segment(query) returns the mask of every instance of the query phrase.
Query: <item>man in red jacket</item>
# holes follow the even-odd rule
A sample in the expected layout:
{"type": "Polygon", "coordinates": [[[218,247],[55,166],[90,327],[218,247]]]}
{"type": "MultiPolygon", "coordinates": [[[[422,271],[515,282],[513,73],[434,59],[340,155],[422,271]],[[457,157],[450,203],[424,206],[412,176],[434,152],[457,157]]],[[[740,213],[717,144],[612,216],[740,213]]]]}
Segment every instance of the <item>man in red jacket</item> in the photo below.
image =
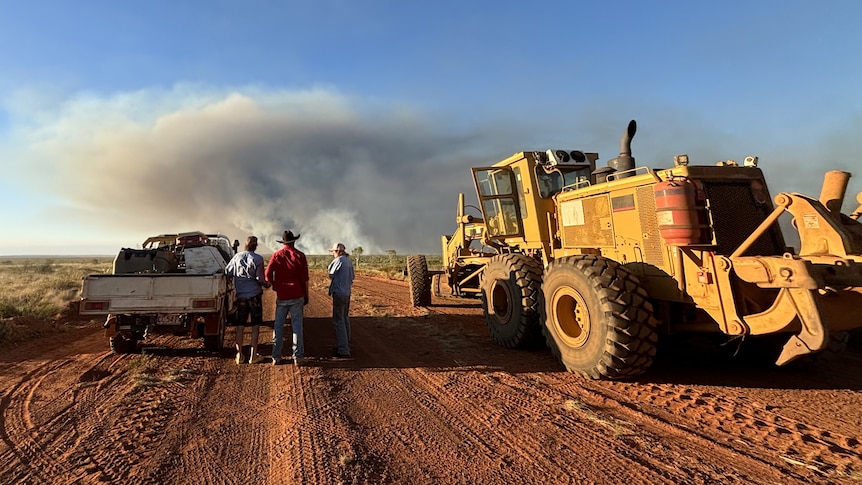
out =
{"type": "Polygon", "coordinates": [[[307,260],[304,253],[295,248],[295,241],[299,239],[300,235],[295,235],[290,231],[285,231],[281,240],[276,241],[283,244],[283,248],[275,252],[270,259],[265,271],[265,277],[277,294],[277,298],[274,325],[274,340],[272,356],[274,366],[283,363],[282,357],[284,326],[288,313],[290,314],[293,335],[292,354],[294,365],[303,366],[304,350],[302,323],[303,319],[303,306],[308,303],[308,286],[309,276],[307,260]]]}

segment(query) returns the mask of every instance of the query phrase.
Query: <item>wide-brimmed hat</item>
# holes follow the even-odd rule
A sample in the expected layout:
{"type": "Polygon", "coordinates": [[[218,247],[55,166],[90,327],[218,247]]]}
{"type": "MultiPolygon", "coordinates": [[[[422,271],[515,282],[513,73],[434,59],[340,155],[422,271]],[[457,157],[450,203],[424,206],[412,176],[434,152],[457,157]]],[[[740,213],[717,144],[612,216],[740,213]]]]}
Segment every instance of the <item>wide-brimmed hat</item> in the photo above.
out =
{"type": "Polygon", "coordinates": [[[281,240],[277,240],[278,243],[280,243],[284,244],[293,242],[299,239],[301,235],[299,234],[295,235],[290,231],[285,231],[284,230],[283,235],[281,240]]]}
{"type": "Polygon", "coordinates": [[[329,250],[329,252],[346,251],[346,247],[344,244],[340,243],[335,243],[329,250]]]}

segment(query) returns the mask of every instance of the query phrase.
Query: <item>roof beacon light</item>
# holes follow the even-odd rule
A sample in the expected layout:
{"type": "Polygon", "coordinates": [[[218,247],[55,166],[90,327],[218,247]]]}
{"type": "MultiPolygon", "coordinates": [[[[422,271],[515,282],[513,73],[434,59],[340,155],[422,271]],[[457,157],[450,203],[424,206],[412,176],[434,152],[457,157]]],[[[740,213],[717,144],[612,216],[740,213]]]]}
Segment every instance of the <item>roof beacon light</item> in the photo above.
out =
{"type": "Polygon", "coordinates": [[[675,155],[674,158],[674,165],[677,166],[687,166],[689,162],[689,159],[687,154],[681,154],[679,155],[675,155]]]}

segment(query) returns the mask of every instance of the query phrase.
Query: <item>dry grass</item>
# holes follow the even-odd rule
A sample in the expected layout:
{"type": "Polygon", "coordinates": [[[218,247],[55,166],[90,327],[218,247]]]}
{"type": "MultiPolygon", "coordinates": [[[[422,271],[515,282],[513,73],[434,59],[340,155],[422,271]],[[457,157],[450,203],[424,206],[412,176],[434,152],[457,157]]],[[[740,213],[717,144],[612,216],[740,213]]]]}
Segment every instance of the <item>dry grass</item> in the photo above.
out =
{"type": "Polygon", "coordinates": [[[568,399],[563,404],[563,408],[568,411],[573,412],[586,419],[608,430],[616,437],[633,435],[636,433],[625,425],[630,424],[611,418],[606,418],[601,416],[587,404],[577,399],[568,399]]]}
{"type": "Polygon", "coordinates": [[[166,375],[161,378],[162,383],[174,383],[183,382],[191,379],[196,373],[194,370],[186,368],[179,369],[169,369],[166,375]]]}
{"type": "Polygon", "coordinates": [[[354,451],[352,447],[349,442],[345,441],[340,441],[336,446],[338,454],[338,459],[339,463],[343,468],[351,464],[356,460],[356,456],[354,451]]]}
{"type": "Polygon", "coordinates": [[[53,323],[26,317],[5,318],[0,323],[0,347],[12,345],[40,336],[49,332],[64,331],[65,327],[57,325],[53,323]]]}
{"type": "MultiPolygon", "coordinates": [[[[351,259],[354,265],[355,272],[363,274],[401,280],[406,279],[405,273],[407,256],[401,255],[363,255],[358,258],[354,255],[350,255],[351,259]]],[[[331,256],[317,255],[308,255],[307,257],[310,269],[326,269],[332,258],[331,256]]],[[[425,256],[429,269],[434,269],[440,267],[442,263],[441,256],[425,256]]]]}
{"type": "MultiPolygon", "coordinates": [[[[61,312],[69,302],[77,299],[80,293],[81,279],[88,274],[99,273],[110,273],[112,264],[112,258],[55,257],[51,258],[25,257],[8,257],[0,262],[0,285],[3,289],[0,299],[0,318],[19,317],[49,318],[61,312]]],[[[353,256],[356,271],[360,273],[397,279],[404,279],[404,270],[406,266],[406,256],[388,255],[362,255],[359,261],[353,256]]],[[[310,269],[325,269],[333,258],[322,255],[310,255],[308,258],[310,269]]],[[[429,267],[439,266],[440,256],[427,256],[429,267]]]]}
{"type": "Polygon", "coordinates": [[[111,258],[15,258],[0,261],[0,285],[3,289],[0,299],[0,318],[20,317],[48,318],[61,312],[69,302],[75,300],[79,295],[82,277],[88,274],[109,272],[111,268],[111,258]]]}
{"type": "Polygon", "coordinates": [[[391,316],[387,310],[383,307],[373,304],[367,296],[362,291],[354,291],[351,296],[351,307],[356,309],[363,315],[373,317],[387,317],[391,316]]]}
{"type": "MultiPolygon", "coordinates": [[[[97,273],[102,274],[111,272],[113,258],[105,257],[6,257],[0,260],[0,288],[4,288],[0,295],[0,345],[20,342],[40,335],[49,330],[54,331],[56,325],[48,329],[42,320],[49,319],[63,312],[69,304],[80,297],[81,281],[84,276],[97,273]]],[[[357,273],[388,277],[392,279],[404,279],[404,269],[406,265],[406,256],[392,255],[363,255],[358,259],[352,255],[357,273]]],[[[356,304],[373,316],[388,316],[389,309],[375,307],[364,301],[361,294],[355,296],[356,304]]],[[[309,255],[308,259],[311,270],[325,270],[332,258],[327,255],[309,255]]],[[[430,269],[440,264],[440,256],[426,256],[430,269]]],[[[318,289],[325,289],[325,281],[315,284],[318,289]]]]}
{"type": "Polygon", "coordinates": [[[129,362],[128,367],[129,376],[135,384],[137,386],[149,387],[158,384],[160,380],[155,375],[158,370],[158,363],[156,358],[148,354],[141,354],[129,362]]]}
{"type": "Polygon", "coordinates": [[[128,367],[128,374],[130,378],[136,386],[147,387],[176,383],[180,383],[191,379],[196,373],[193,369],[183,368],[172,368],[160,373],[160,366],[157,358],[149,354],[141,354],[129,362],[128,367]]]}

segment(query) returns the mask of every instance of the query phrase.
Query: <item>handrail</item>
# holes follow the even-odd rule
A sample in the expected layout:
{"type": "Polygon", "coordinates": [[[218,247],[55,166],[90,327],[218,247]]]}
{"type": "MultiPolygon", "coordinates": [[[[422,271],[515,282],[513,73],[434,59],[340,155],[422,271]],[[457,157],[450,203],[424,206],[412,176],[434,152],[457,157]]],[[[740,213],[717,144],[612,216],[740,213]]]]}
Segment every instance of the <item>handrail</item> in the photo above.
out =
{"type": "Polygon", "coordinates": [[[623,171],[610,173],[606,176],[606,180],[609,181],[616,180],[620,178],[626,178],[623,175],[629,176],[634,175],[644,174],[648,174],[654,172],[649,167],[645,166],[640,166],[642,167],[637,167],[623,171]]]}

